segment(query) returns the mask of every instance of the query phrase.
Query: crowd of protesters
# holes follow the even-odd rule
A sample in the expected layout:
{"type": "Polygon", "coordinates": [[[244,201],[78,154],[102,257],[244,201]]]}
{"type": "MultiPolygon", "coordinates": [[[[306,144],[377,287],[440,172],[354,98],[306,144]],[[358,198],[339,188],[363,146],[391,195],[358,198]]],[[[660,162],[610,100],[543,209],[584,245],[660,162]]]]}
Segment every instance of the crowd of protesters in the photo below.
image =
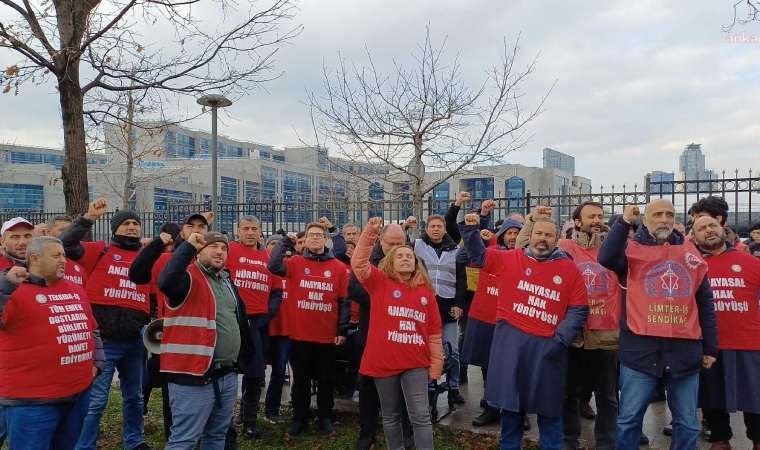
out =
{"type": "Polygon", "coordinates": [[[440,418],[438,395],[445,393],[449,412],[466,401],[459,388],[467,383],[470,366],[477,366],[482,374],[481,411],[471,422],[476,427],[500,423],[500,449],[519,449],[535,414],[542,450],[580,448],[580,417],[594,418],[594,448],[629,450],[649,442],[641,427],[649,402],[666,397],[673,421],[664,431],[672,435],[671,449],[695,449],[701,432],[715,450],[731,449],[730,412],[741,411],[754,450],[760,448],[760,223],[751,226],[745,243],[727,226],[728,204],[718,196],[703,197],[690,208],[687,224],[678,224],[673,204],[660,198],[644,206],[626,205],[622,215],[606,218],[604,205],[590,201],[577,205],[564,229],[552,220],[552,208],[539,205],[526,216],[514,213],[492,223],[496,202],[488,199],[472,210],[470,193],[460,192],[445,215],[429,215],[420,231],[415,216],[398,225],[372,216],[366,224],[345,224],[339,229],[325,216],[299,230],[281,230],[267,237],[257,216],[238,216],[233,234],[212,231],[214,214],[198,211],[175,223],[163,224],[155,237],[146,239],[139,214],[123,210],[110,215],[110,240],[87,241],[94,224],[108,212],[108,202],[99,198],[78,218],[59,216],[39,225],[19,217],[4,222],[0,234],[0,438],[13,449],[95,449],[115,373],[119,378],[123,448],[148,450],[143,425],[152,388],[161,390],[166,449],[237,449],[239,434],[252,441],[263,437],[261,422],[288,422],[287,435],[294,440],[313,427],[325,437],[341,431],[335,424],[334,397],[358,398],[360,430],[355,449],[370,449],[377,443],[380,423],[388,449],[433,449],[433,426],[440,418]],[[289,381],[292,413],[288,420],[280,413],[284,387],[289,381]],[[312,396],[318,408],[312,418],[312,396]]]}

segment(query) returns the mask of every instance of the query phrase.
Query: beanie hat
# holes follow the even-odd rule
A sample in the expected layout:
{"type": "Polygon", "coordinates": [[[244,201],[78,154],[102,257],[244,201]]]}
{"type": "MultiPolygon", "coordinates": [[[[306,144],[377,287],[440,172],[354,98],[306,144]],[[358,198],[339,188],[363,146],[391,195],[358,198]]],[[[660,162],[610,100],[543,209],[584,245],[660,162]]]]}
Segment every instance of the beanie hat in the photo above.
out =
{"type": "Polygon", "coordinates": [[[115,235],[116,231],[122,223],[128,220],[132,219],[141,224],[140,218],[135,212],[127,210],[121,210],[114,213],[112,217],[110,222],[112,234],[115,235]]]}
{"type": "Polygon", "coordinates": [[[205,234],[204,237],[205,244],[204,244],[203,248],[214,243],[221,242],[228,246],[228,239],[227,235],[214,231],[212,231],[205,234]]]}

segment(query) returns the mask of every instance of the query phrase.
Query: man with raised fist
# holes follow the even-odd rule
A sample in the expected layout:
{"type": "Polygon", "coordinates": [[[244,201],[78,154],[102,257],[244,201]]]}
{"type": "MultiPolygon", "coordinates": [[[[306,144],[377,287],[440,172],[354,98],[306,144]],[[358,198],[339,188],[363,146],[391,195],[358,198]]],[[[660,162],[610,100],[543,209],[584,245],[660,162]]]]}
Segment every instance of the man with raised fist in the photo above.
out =
{"type": "Polygon", "coordinates": [[[245,306],[225,267],[228,254],[228,241],[226,236],[216,231],[203,234],[193,233],[175,251],[158,278],[158,287],[166,295],[167,307],[165,311],[163,334],[161,345],[161,371],[167,378],[172,414],[171,434],[165,448],[175,450],[195,448],[199,441],[203,440],[203,448],[225,449],[225,438],[230,426],[237,394],[237,374],[248,367],[251,348],[245,306]]]}
{"type": "Polygon", "coordinates": [[[567,348],[584,325],[588,313],[587,294],[581,273],[571,259],[557,247],[557,226],[546,218],[534,223],[528,247],[504,251],[492,247],[486,249],[478,229],[479,215],[472,213],[465,216],[464,243],[472,266],[479,267],[498,278],[496,305],[496,322],[489,360],[489,371],[486,383],[486,400],[488,404],[501,410],[501,433],[500,444],[502,449],[519,449],[522,441],[524,416],[531,413],[538,414],[540,446],[547,449],[562,449],[562,412],[567,355],[567,348]]]}
{"type": "Polygon", "coordinates": [[[673,415],[673,435],[672,448],[696,448],[700,428],[696,413],[700,369],[712,367],[718,352],[716,321],[712,293],[707,273],[708,268],[698,249],[680,233],[674,230],[675,214],[672,203],[665,199],[657,199],[647,204],[643,221],[637,205],[626,205],[623,214],[612,226],[599,251],[598,262],[615,273],[626,290],[621,306],[619,353],[620,365],[620,396],[616,448],[626,450],[638,448],[644,414],[658,381],[663,380],[668,393],[667,399],[673,415]],[[638,225],[634,238],[628,239],[629,230],[638,225]]]}
{"type": "Polygon", "coordinates": [[[31,240],[26,249],[27,268],[19,266],[12,267],[0,276],[0,405],[4,406],[10,448],[44,448],[70,450],[74,448],[88,409],[90,387],[103,361],[103,348],[85,290],[64,278],[66,259],[61,241],[52,237],[39,237],[31,240]]]}
{"type": "Polygon", "coordinates": [[[81,265],[87,276],[85,289],[103,337],[106,360],[105,368],[92,385],[90,396],[90,406],[77,446],[80,450],[95,449],[101,418],[107,404],[114,374],[118,370],[122,395],[123,435],[124,446],[129,449],[145,449],[150,447],[144,442],[143,429],[143,415],[142,378],[145,361],[145,349],[141,337],[141,330],[150,321],[150,306],[148,286],[138,286],[131,282],[128,275],[130,265],[140,250],[141,224],[139,216],[132,211],[124,210],[113,213],[110,220],[111,236],[110,241],[82,242],[95,222],[106,214],[108,206],[106,200],[98,199],[90,204],[87,213],[75,220],[61,236],[66,256],[81,265]]]}

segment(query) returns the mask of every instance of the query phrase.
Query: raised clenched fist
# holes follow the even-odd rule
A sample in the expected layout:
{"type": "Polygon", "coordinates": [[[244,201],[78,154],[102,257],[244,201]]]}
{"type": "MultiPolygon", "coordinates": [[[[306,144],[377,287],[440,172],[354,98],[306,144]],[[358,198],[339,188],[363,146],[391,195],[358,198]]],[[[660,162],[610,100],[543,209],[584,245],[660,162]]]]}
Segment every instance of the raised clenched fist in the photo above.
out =
{"type": "Polygon", "coordinates": [[[26,267],[15,266],[10,268],[6,274],[6,279],[11,283],[19,286],[22,282],[28,278],[29,274],[26,267]]]}
{"type": "Polygon", "coordinates": [[[546,220],[551,218],[552,212],[552,208],[548,206],[541,205],[537,205],[534,209],[531,217],[534,221],[539,220],[546,220]]]}
{"type": "Polygon", "coordinates": [[[489,199],[482,202],[481,207],[481,215],[483,216],[487,216],[491,214],[495,208],[496,207],[496,203],[493,199],[489,199]]]}
{"type": "Polygon", "coordinates": [[[107,202],[104,198],[99,198],[90,204],[87,212],[84,217],[92,221],[96,220],[103,216],[106,212],[107,208],[107,202]]]}
{"type": "Polygon", "coordinates": [[[472,198],[470,193],[468,192],[458,192],[456,196],[454,204],[457,206],[461,206],[465,203],[469,202],[472,198]]]}
{"type": "Polygon", "coordinates": [[[383,219],[380,217],[371,217],[367,223],[367,229],[368,229],[375,233],[379,233],[383,223],[383,219]]]}
{"type": "Polygon", "coordinates": [[[465,216],[464,221],[466,226],[467,225],[478,225],[480,222],[480,216],[476,213],[470,213],[466,215],[465,216]]]}
{"type": "Polygon", "coordinates": [[[494,233],[487,229],[484,229],[480,231],[481,238],[485,241],[490,241],[494,235],[494,233]]]}
{"type": "Polygon", "coordinates": [[[318,219],[318,223],[324,227],[325,227],[326,230],[329,230],[333,225],[331,221],[326,217],[323,216],[318,219]]]}
{"type": "Polygon", "coordinates": [[[202,234],[198,233],[192,233],[188,239],[187,238],[187,242],[191,244],[196,250],[200,250],[205,244],[205,240],[202,234]]]}
{"type": "Polygon", "coordinates": [[[159,237],[165,246],[167,246],[173,243],[173,240],[171,234],[163,232],[159,234],[159,237]]]}
{"type": "Polygon", "coordinates": [[[639,207],[635,205],[629,204],[624,207],[623,218],[624,221],[629,224],[632,224],[637,221],[641,213],[639,207]]]}

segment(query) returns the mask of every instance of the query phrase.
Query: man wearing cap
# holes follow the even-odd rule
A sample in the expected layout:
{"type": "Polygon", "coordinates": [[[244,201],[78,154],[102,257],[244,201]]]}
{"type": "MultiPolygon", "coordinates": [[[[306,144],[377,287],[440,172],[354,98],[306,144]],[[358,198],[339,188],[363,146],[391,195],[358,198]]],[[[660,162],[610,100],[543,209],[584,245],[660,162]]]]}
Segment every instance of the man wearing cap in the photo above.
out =
{"type": "Polygon", "coordinates": [[[629,230],[640,222],[640,211],[636,205],[626,205],[622,216],[612,226],[599,251],[598,262],[615,273],[626,288],[626,294],[621,304],[619,351],[620,369],[620,396],[617,426],[616,449],[625,450],[638,448],[644,414],[658,381],[663,380],[666,386],[667,398],[673,417],[673,434],[671,449],[696,449],[700,429],[696,414],[700,368],[712,368],[718,352],[716,319],[706,263],[695,246],[674,228],[675,214],[672,202],[658,198],[647,205],[643,222],[632,240],[628,239],[629,230]]]}
{"type": "Polygon", "coordinates": [[[248,341],[249,333],[244,304],[225,267],[228,254],[228,241],[226,236],[217,232],[209,232],[204,235],[193,233],[175,251],[158,278],[158,287],[166,296],[167,302],[161,346],[161,372],[167,376],[172,415],[171,434],[165,448],[170,450],[193,449],[202,439],[204,449],[221,450],[225,448],[225,437],[230,426],[237,393],[237,372],[245,370],[249,363],[251,346],[248,341]]]}
{"type": "Polygon", "coordinates": [[[0,257],[0,271],[18,265],[23,266],[26,262],[26,249],[29,242],[34,236],[34,225],[25,219],[20,217],[16,217],[4,222],[0,231],[2,247],[0,257]]]}
{"type": "Polygon", "coordinates": [[[74,448],[88,407],[89,389],[97,372],[96,367],[102,367],[103,359],[102,345],[86,294],[82,288],[64,279],[65,254],[60,240],[50,237],[39,237],[30,241],[27,250],[28,268],[17,266],[0,275],[0,403],[4,406],[10,444],[10,448],[44,448],[69,450],[74,448]]]}
{"type": "Polygon", "coordinates": [[[268,328],[270,320],[277,313],[282,297],[282,280],[271,274],[267,267],[269,256],[266,250],[260,245],[261,233],[260,220],[253,216],[241,216],[238,221],[237,232],[239,241],[230,242],[227,264],[232,279],[245,305],[250,332],[250,339],[253,345],[251,363],[243,380],[243,389],[241,405],[241,417],[246,438],[257,439],[261,437],[261,432],[257,425],[257,413],[262,390],[265,380],[266,359],[268,348],[268,328]]]}
{"type": "Polygon", "coordinates": [[[696,218],[692,228],[693,237],[708,265],[708,274],[713,292],[719,334],[718,338],[720,351],[716,364],[711,369],[703,369],[700,376],[700,405],[711,432],[712,441],[711,450],[730,450],[732,434],[729,412],[743,411],[747,437],[752,441],[754,450],[760,450],[760,384],[756,381],[760,370],[760,304],[758,300],[760,293],[760,261],[747,253],[733,249],[726,241],[725,232],[719,221],[709,216],[696,218]]]}
{"type": "Polygon", "coordinates": [[[77,262],[83,267],[87,277],[85,289],[103,337],[106,360],[104,369],[94,382],[91,389],[89,410],[77,445],[78,450],[95,449],[101,417],[107,404],[114,372],[118,370],[122,397],[123,433],[124,447],[129,450],[151,448],[144,442],[143,423],[142,375],[145,358],[145,350],[141,337],[141,329],[150,321],[150,305],[147,286],[138,286],[128,280],[129,267],[139,252],[141,230],[140,219],[134,212],[125,210],[114,213],[110,222],[112,234],[110,241],[81,242],[96,221],[106,213],[108,203],[103,199],[98,199],[90,205],[86,214],[76,219],[60,237],[67,257],[77,262]]]}

